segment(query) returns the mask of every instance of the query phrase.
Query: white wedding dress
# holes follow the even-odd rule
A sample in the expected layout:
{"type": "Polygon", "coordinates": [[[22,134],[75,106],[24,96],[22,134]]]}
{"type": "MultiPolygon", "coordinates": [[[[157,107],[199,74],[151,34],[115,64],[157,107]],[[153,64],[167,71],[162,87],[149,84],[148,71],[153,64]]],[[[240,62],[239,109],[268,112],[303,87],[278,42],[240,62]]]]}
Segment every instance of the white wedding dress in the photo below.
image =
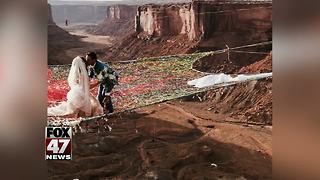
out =
{"type": "Polygon", "coordinates": [[[87,71],[86,66],[82,59],[78,56],[79,57],[74,58],[72,64],[68,77],[68,83],[70,87],[70,91],[67,94],[67,101],[63,102],[58,105],[53,107],[49,107],[47,114],[49,116],[62,116],[75,115],[80,112],[85,113],[86,117],[99,115],[103,113],[103,109],[98,101],[90,93],[90,88],[89,79],[87,71]]]}

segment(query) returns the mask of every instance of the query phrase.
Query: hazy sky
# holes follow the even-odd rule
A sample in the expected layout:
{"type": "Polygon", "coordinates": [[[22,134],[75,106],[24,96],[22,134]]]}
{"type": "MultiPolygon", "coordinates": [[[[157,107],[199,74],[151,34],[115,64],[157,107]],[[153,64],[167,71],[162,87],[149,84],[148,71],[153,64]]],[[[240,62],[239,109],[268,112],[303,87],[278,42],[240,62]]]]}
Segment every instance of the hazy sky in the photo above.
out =
{"type": "Polygon", "coordinates": [[[123,1],[121,0],[48,0],[51,1],[123,1]]]}
{"type": "Polygon", "coordinates": [[[49,4],[51,2],[49,1],[54,2],[60,2],[69,1],[67,2],[74,1],[87,1],[88,2],[93,1],[94,2],[99,1],[103,2],[112,1],[124,1],[122,0],[48,0],[49,4]]]}
{"type": "Polygon", "coordinates": [[[121,0],[59,0],[62,1],[123,1],[121,0]]]}

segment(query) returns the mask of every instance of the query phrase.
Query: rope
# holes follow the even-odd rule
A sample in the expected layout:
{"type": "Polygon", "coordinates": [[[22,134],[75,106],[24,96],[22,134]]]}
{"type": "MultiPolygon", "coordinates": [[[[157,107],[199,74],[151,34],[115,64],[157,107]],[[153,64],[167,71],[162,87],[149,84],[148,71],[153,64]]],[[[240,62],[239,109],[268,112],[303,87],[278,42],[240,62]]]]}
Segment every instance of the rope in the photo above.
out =
{"type": "MultiPolygon", "coordinates": [[[[228,50],[226,49],[222,49],[220,50],[216,50],[212,51],[195,53],[187,54],[182,54],[170,55],[154,57],[141,58],[130,60],[111,62],[109,61],[108,63],[112,64],[114,63],[118,63],[122,64],[138,62],[143,61],[159,61],[160,58],[163,61],[169,60],[169,58],[176,57],[181,58],[192,55],[198,55],[205,54],[209,55],[216,54],[224,53],[228,50]]],[[[252,44],[229,48],[230,50],[234,50],[243,48],[260,46],[272,44],[272,41],[266,41],[268,42],[264,42],[252,44]]],[[[48,65],[49,68],[71,66],[71,64],[65,64],[63,65],[48,65]]]]}
{"type": "Polygon", "coordinates": [[[269,7],[259,7],[255,8],[239,9],[235,9],[229,10],[219,11],[211,12],[195,13],[196,14],[200,15],[207,14],[216,14],[229,12],[240,11],[246,11],[258,9],[272,9],[272,6],[267,6],[269,7]]]}
{"type": "Polygon", "coordinates": [[[267,55],[270,53],[264,52],[257,52],[243,51],[236,51],[233,50],[229,52],[242,53],[255,54],[260,54],[267,55]]]}
{"type": "Polygon", "coordinates": [[[214,1],[200,0],[196,0],[196,2],[202,2],[206,3],[206,2],[218,4],[223,4],[227,3],[234,4],[249,4],[247,3],[251,4],[272,3],[272,0],[218,0],[214,1]]]}
{"type": "Polygon", "coordinates": [[[243,48],[252,47],[266,45],[272,44],[272,41],[269,41],[265,42],[258,43],[247,45],[241,46],[230,48],[230,50],[240,49],[243,48]]]}
{"type": "MultiPolygon", "coordinates": [[[[239,9],[226,10],[218,11],[205,12],[199,13],[193,13],[196,15],[214,14],[231,13],[229,12],[240,11],[247,11],[261,9],[272,9],[272,6],[269,6],[265,7],[257,7],[253,8],[239,9]]],[[[169,16],[163,16],[159,17],[154,18],[157,20],[160,20],[171,17],[169,16]]],[[[226,3],[222,3],[219,5],[224,4],[226,3]]],[[[220,7],[222,6],[217,6],[220,7]]]]}

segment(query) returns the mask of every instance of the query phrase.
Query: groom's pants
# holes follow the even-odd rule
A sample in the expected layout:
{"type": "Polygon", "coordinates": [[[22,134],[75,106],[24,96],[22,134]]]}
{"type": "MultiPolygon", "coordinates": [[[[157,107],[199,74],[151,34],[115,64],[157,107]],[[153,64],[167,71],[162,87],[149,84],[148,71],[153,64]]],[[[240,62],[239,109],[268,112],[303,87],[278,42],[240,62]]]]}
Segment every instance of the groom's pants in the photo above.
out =
{"type": "Polygon", "coordinates": [[[109,84],[101,84],[99,85],[98,94],[98,100],[103,108],[108,110],[108,113],[112,113],[113,112],[113,108],[112,101],[110,95],[110,93],[114,86],[112,83],[107,83],[109,84]],[[105,103],[103,102],[105,98],[109,98],[109,101],[107,101],[107,104],[103,104],[105,103]],[[107,97],[108,96],[110,97],[107,97]]]}

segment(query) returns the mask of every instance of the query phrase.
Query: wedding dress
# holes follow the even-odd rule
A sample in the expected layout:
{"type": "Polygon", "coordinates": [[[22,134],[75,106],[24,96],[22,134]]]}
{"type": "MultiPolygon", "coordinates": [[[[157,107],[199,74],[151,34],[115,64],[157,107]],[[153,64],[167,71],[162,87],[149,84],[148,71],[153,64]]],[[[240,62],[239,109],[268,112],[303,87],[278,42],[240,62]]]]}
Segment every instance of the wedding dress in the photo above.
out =
{"type": "Polygon", "coordinates": [[[92,96],[90,92],[89,77],[87,71],[86,66],[82,59],[78,56],[79,57],[74,58],[72,64],[68,77],[68,83],[70,87],[70,90],[67,94],[67,101],[63,102],[56,106],[48,108],[47,116],[65,116],[74,114],[78,114],[80,112],[85,113],[85,116],[93,116],[103,114],[103,109],[98,101],[92,96]]]}

